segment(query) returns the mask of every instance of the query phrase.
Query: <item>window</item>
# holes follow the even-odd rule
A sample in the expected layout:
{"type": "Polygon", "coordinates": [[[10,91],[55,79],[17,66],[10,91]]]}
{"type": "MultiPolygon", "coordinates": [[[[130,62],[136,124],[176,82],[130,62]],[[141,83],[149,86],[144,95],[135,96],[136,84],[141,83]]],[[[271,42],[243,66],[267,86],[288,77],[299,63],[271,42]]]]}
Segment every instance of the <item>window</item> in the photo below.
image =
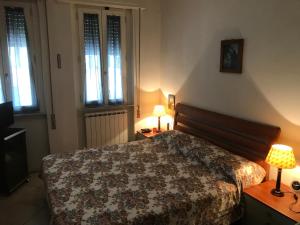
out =
{"type": "Polygon", "coordinates": [[[17,112],[23,112],[37,110],[38,106],[35,83],[33,74],[34,74],[32,47],[30,38],[33,34],[29,34],[28,26],[32,26],[32,9],[31,4],[17,4],[19,3],[11,4],[8,3],[4,5],[0,3],[0,20],[1,24],[0,33],[2,38],[1,41],[1,52],[2,54],[0,66],[0,77],[1,75],[0,84],[0,102],[9,101],[13,101],[14,110],[17,112]]]}
{"type": "Polygon", "coordinates": [[[124,56],[125,54],[125,13],[121,11],[107,10],[100,10],[79,9],[79,24],[81,44],[83,62],[82,63],[82,71],[84,87],[84,102],[86,106],[95,106],[111,104],[125,104],[127,97],[125,93],[126,87],[126,78],[125,71],[126,65],[124,56]]]}
{"type": "Polygon", "coordinates": [[[109,98],[109,102],[114,103],[122,103],[123,101],[122,81],[121,48],[121,20],[120,16],[107,15],[107,47],[108,69],[108,76],[109,98]]]}
{"type": "Polygon", "coordinates": [[[86,103],[89,104],[101,104],[103,103],[102,84],[101,76],[102,78],[101,59],[100,36],[99,25],[99,19],[97,14],[84,14],[84,43],[85,65],[85,69],[86,103]]]}
{"type": "Polygon", "coordinates": [[[0,83],[0,104],[4,102],[4,97],[2,87],[1,81],[0,83]]]}

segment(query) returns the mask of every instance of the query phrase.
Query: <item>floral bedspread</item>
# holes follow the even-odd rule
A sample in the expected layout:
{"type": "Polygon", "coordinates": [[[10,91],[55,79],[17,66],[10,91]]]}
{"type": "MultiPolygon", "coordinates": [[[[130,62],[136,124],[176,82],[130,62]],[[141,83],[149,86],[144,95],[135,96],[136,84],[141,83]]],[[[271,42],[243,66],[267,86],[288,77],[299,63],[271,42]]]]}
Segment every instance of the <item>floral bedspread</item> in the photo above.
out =
{"type": "MultiPolygon", "coordinates": [[[[236,158],[229,153],[201,139],[176,131],[169,131],[150,139],[118,145],[107,146],[97,149],[81,150],[74,153],[58,154],[49,155],[43,159],[43,176],[47,190],[48,199],[52,215],[52,220],[55,225],[119,225],[123,224],[142,225],[164,225],[168,224],[185,225],[199,224],[206,225],[230,225],[234,211],[238,208],[240,201],[240,190],[242,183],[239,176],[241,171],[236,174],[223,166],[217,169],[214,165],[222,166],[221,158],[225,164],[229,162],[235,165],[231,168],[236,168],[240,159],[244,165],[246,159],[236,158]],[[207,162],[213,159],[213,163],[207,162]],[[204,155],[198,153],[202,151],[204,155]]],[[[257,182],[265,176],[262,171],[254,166],[255,177],[251,178],[251,182],[257,182]]],[[[245,170],[249,172],[249,168],[245,170]]]]}

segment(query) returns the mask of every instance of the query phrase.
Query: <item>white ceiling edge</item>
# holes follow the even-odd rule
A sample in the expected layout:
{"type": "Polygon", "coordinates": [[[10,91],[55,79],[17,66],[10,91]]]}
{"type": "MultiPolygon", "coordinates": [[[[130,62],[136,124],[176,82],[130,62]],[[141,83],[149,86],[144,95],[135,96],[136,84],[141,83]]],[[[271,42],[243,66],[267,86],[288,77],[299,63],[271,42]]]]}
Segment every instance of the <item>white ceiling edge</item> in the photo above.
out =
{"type": "Polygon", "coordinates": [[[112,7],[122,8],[131,9],[136,9],[140,8],[145,9],[145,0],[56,0],[57,2],[64,3],[74,4],[87,5],[101,6],[112,7]]]}

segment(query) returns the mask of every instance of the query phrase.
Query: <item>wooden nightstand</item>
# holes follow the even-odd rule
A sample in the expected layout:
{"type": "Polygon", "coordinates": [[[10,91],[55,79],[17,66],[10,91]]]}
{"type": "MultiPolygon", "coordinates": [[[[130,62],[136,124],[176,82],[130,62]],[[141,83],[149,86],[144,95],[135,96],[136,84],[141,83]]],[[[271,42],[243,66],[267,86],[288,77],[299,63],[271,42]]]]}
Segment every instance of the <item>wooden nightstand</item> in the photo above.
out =
{"type": "MultiPolygon", "coordinates": [[[[244,190],[245,206],[245,214],[243,220],[243,225],[293,225],[300,221],[300,214],[295,213],[289,210],[289,205],[294,201],[293,194],[289,193],[285,193],[285,197],[279,197],[273,196],[270,192],[275,186],[275,181],[271,180],[252,187],[248,188],[244,190]]],[[[284,192],[289,192],[292,190],[285,185],[281,184],[281,190],[284,192]]],[[[300,210],[300,202],[295,206],[295,210],[300,210]]]]}
{"type": "Polygon", "coordinates": [[[150,133],[142,133],[141,131],[137,131],[136,134],[136,140],[141,140],[147,138],[153,137],[162,132],[163,132],[163,130],[160,132],[155,132],[151,131],[150,133]]]}

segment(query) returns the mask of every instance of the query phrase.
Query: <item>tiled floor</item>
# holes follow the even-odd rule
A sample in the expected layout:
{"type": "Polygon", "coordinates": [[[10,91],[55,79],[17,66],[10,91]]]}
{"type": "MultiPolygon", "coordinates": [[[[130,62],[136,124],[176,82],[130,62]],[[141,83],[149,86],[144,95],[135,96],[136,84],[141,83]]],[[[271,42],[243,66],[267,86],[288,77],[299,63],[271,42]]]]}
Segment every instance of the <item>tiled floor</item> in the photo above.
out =
{"type": "Polygon", "coordinates": [[[44,186],[42,181],[37,174],[33,174],[30,176],[29,183],[24,184],[18,189],[9,196],[0,196],[0,225],[49,225],[49,214],[47,205],[45,197],[45,193],[44,186]]]}

